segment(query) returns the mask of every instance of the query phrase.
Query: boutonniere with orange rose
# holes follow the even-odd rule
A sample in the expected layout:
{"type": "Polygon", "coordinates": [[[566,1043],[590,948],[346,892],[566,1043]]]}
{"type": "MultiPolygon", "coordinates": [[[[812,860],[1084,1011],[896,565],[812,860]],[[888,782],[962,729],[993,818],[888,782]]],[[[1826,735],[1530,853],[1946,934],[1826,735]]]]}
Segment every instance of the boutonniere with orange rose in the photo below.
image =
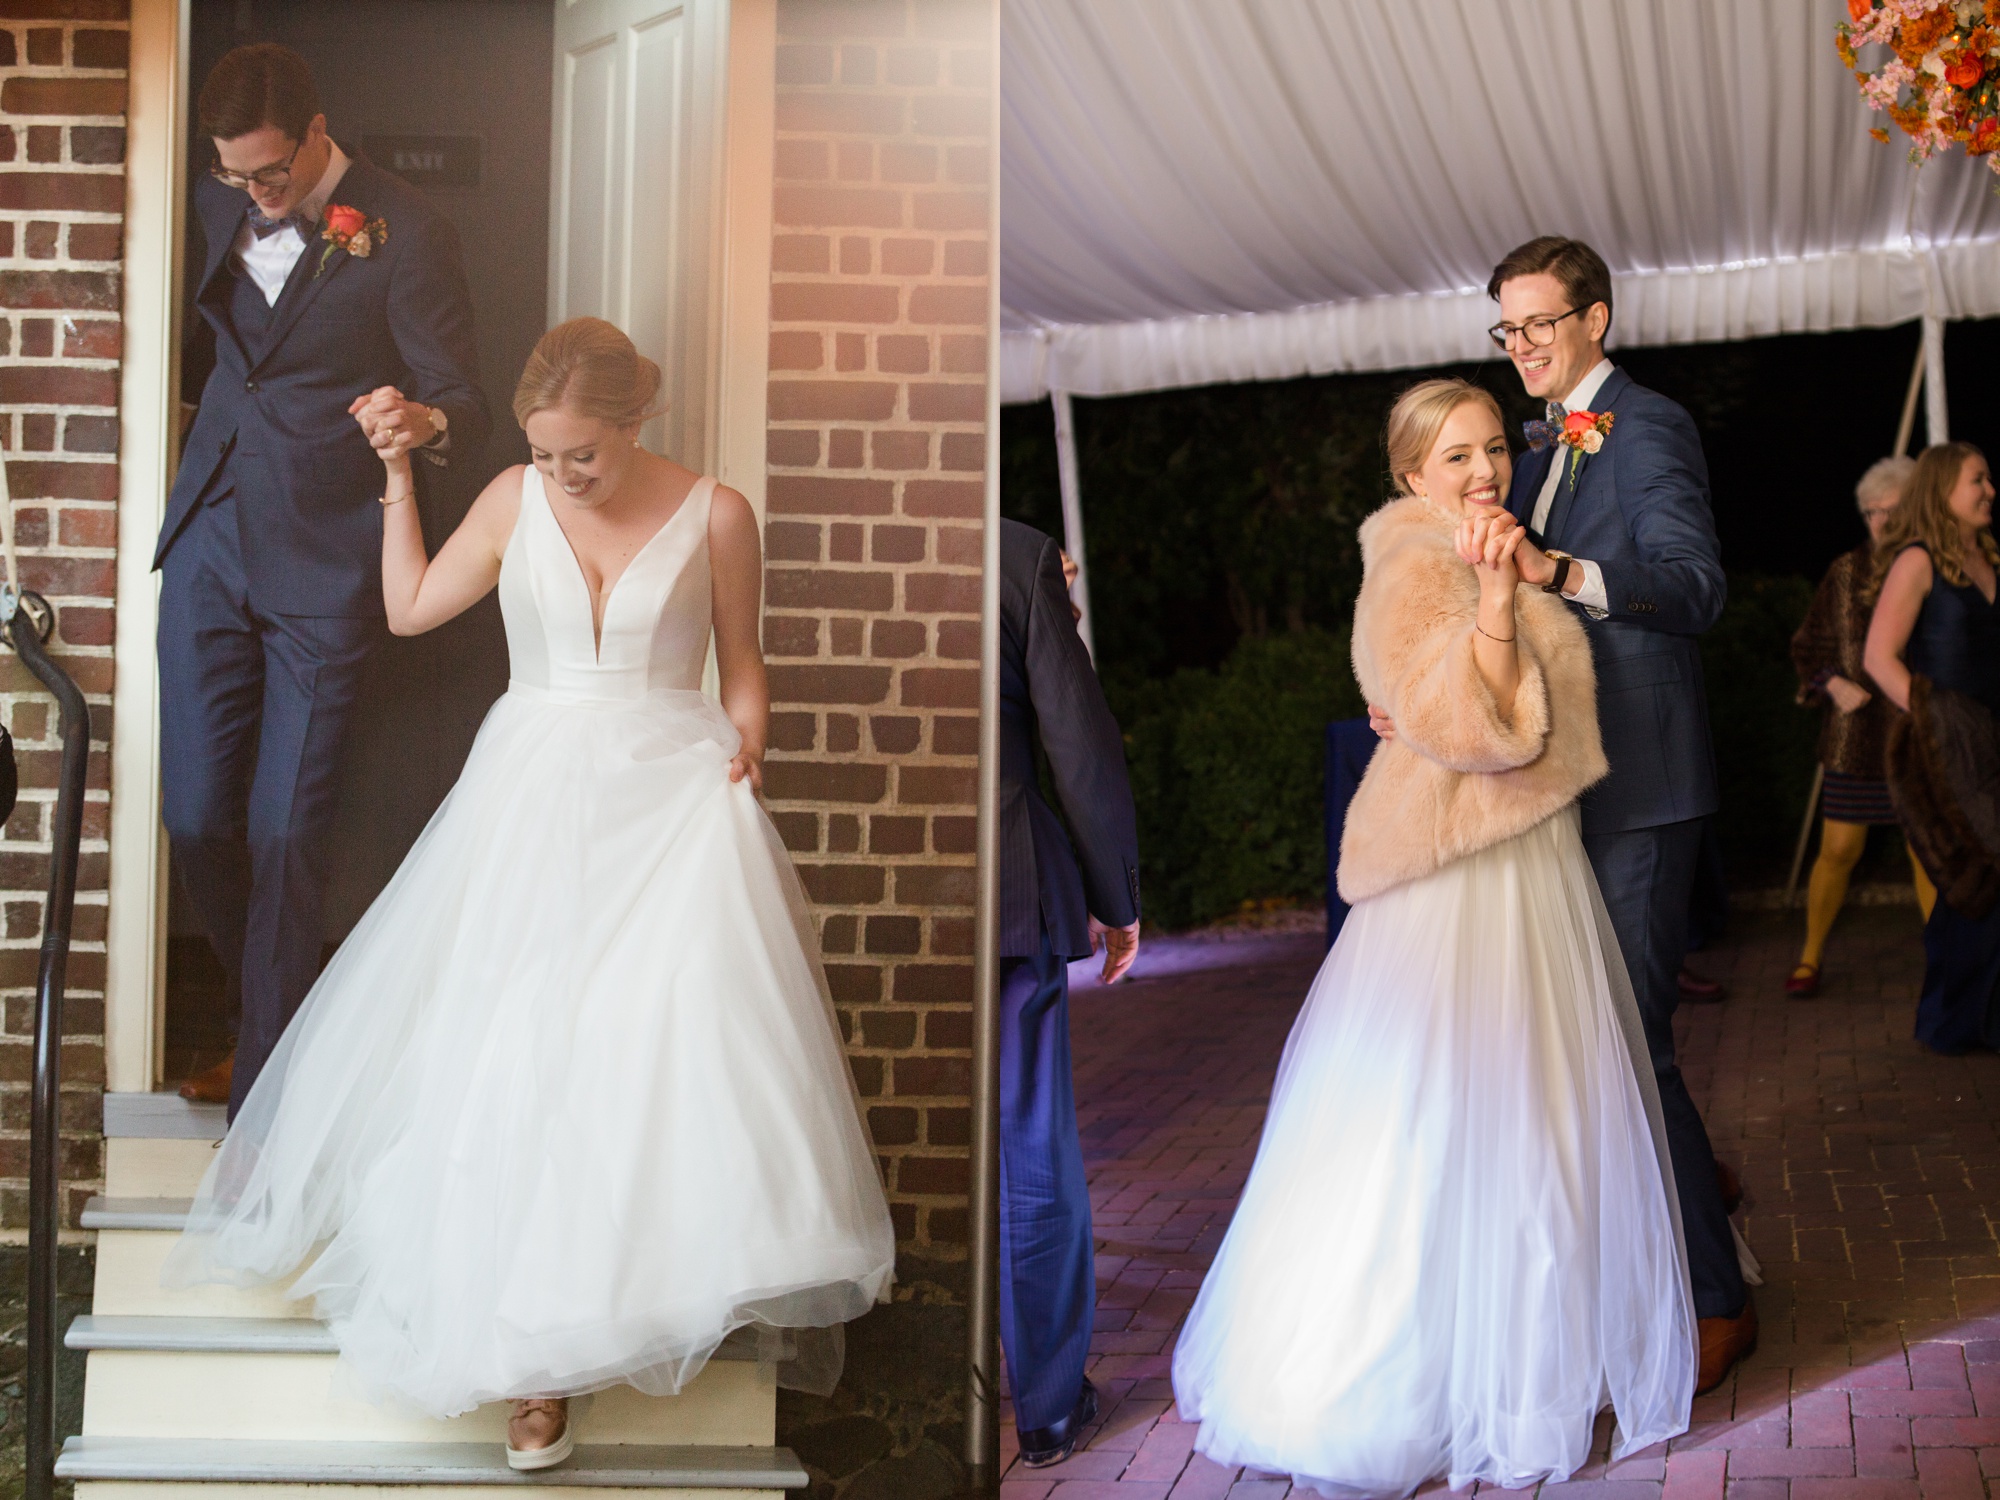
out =
{"type": "Polygon", "coordinates": [[[1565,416],[1557,441],[1571,449],[1568,482],[1573,489],[1582,458],[1599,452],[1612,429],[1615,414],[1608,412],[1570,411],[1565,416]]]}
{"type": "Polygon", "coordinates": [[[370,219],[358,209],[343,205],[329,205],[324,214],[324,227],[320,236],[327,244],[315,273],[315,279],[324,271],[333,253],[338,249],[358,258],[366,258],[388,238],[388,228],[383,217],[370,219]]]}

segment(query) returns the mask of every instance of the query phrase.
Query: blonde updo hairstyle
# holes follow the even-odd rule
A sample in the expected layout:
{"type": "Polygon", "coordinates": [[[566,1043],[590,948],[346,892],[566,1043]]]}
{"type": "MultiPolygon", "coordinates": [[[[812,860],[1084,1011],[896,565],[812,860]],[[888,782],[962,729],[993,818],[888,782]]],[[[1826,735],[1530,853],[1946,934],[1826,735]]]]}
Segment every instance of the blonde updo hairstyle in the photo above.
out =
{"type": "Polygon", "coordinates": [[[1504,427],[1504,418],[1495,396],[1483,388],[1460,378],[1444,378],[1422,381],[1401,393],[1387,419],[1385,442],[1393,493],[1398,496],[1410,496],[1407,476],[1422,469],[1450,415],[1466,402],[1481,402],[1504,427]]]}
{"type": "Polygon", "coordinates": [[[522,427],[534,413],[559,408],[621,428],[635,428],[666,409],[660,401],[662,378],[658,364],[640,354],[628,336],[609,321],[582,316],[553,326],[541,337],[523,369],[513,401],[513,413],[522,427]]]}

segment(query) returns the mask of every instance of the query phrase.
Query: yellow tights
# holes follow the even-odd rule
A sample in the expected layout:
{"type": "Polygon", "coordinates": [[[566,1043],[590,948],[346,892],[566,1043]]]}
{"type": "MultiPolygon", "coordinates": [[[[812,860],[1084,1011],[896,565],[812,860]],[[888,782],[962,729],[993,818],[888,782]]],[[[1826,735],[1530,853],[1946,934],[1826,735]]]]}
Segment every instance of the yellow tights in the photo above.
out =
{"type": "MultiPolygon", "coordinates": [[[[1824,819],[1819,853],[1810,875],[1807,897],[1807,930],[1799,968],[1817,968],[1821,962],[1824,946],[1848,890],[1850,877],[1865,848],[1868,825],[1824,819]]],[[[1922,915],[1927,922],[1937,895],[1934,886],[1912,853],[1911,858],[1914,885],[1922,915]]]]}

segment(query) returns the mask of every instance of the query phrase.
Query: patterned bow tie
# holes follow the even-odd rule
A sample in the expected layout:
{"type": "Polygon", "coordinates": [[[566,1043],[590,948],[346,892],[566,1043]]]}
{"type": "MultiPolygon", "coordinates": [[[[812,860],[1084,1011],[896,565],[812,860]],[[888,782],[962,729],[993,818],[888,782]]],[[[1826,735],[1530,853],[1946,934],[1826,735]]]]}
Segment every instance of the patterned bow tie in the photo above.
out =
{"type": "Polygon", "coordinates": [[[1538,451],[1553,444],[1560,438],[1568,411],[1562,403],[1551,400],[1546,403],[1545,410],[1546,420],[1524,422],[1523,427],[1524,434],[1531,450],[1538,451]]]}
{"type": "Polygon", "coordinates": [[[309,239],[317,222],[316,216],[303,212],[298,212],[276,219],[269,218],[253,205],[248,210],[249,222],[257,239],[262,240],[288,226],[296,228],[302,239],[309,239]]]}

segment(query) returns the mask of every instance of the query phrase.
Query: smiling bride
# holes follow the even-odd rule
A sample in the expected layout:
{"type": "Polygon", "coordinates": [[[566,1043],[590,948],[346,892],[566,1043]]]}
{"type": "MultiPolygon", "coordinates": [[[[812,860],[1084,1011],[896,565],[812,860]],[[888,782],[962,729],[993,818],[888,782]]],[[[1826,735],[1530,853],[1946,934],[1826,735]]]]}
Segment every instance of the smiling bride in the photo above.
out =
{"type": "Polygon", "coordinates": [[[1561,600],[1521,583],[1512,555],[1525,532],[1503,509],[1513,470],[1496,402],[1461,380],[1432,380],[1406,391],[1390,415],[1386,446],[1399,495],[1361,527],[1364,574],[1353,627],[1353,664],[1370,701],[1388,708],[1396,734],[1378,749],[1348,812],[1337,881],[1352,908],[1288,1038],[1250,1178],[1173,1356],[1173,1382],[1183,1419],[1200,1424],[1195,1447],[1216,1462],[1280,1471],[1327,1495],[1402,1496],[1433,1478],[1517,1487],[1570,1476],[1588,1457],[1598,1410],[1615,1409],[1619,1457],[1686,1429],[1695,1375],[1695,1322],[1659,1105],[1633,992],[1579,833],[1578,795],[1605,774],[1589,643],[1561,600]]]}
{"type": "Polygon", "coordinates": [[[524,369],[514,404],[534,459],[495,478],[431,561],[411,489],[410,438],[381,392],[354,405],[386,467],[382,572],[388,626],[404,636],[436,628],[498,587],[510,653],[511,685],[486,718],[456,787],[303,1003],[224,1139],[165,1272],[171,1281],[280,1282],[304,1266],[288,1295],[313,1299],[363,1388],[442,1417],[512,1399],[508,1457],[515,1468],[548,1468],[573,1450],[566,1397],[625,1382],[653,1395],[679,1392],[734,1329],[751,1327],[782,1383],[829,1392],[839,1372],[838,1328],[885,1294],[893,1273],[894,1234],[833,1014],[803,891],[758,797],[770,701],[759,647],[760,551],[757,522],[744,496],[637,446],[639,426],[655,412],[660,372],[610,323],[581,318],[548,331],[524,369]],[[720,705],[699,691],[711,637],[720,671],[720,705]]]}

